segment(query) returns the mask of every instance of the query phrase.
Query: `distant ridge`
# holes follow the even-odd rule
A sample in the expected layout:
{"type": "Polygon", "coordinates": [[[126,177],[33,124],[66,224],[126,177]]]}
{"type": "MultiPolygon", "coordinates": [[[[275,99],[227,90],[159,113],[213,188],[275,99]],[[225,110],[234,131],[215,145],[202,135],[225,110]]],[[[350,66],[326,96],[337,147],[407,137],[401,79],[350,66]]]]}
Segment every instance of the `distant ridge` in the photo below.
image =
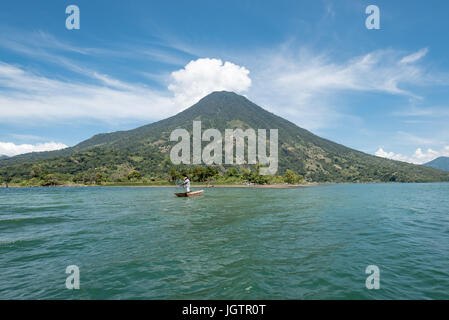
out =
{"type": "MultiPolygon", "coordinates": [[[[288,169],[304,176],[308,181],[327,182],[368,182],[372,181],[401,182],[416,182],[449,181],[449,173],[423,166],[381,158],[358,151],[319,137],[308,131],[258,106],[246,98],[233,92],[220,91],[211,93],[186,110],[166,119],[130,130],[96,135],[72,147],[56,151],[27,154],[0,160],[0,175],[7,175],[21,179],[31,179],[33,175],[30,171],[31,167],[36,164],[44,168],[49,173],[62,174],[69,178],[84,172],[100,172],[108,179],[113,179],[127,170],[135,169],[147,177],[166,177],[168,172],[173,165],[169,158],[169,150],[175,144],[169,141],[169,135],[175,128],[184,128],[192,132],[192,121],[202,120],[202,129],[215,128],[222,132],[227,128],[279,129],[279,169],[278,174],[282,174],[288,169]]],[[[222,166],[217,166],[223,172],[226,168],[222,166]]]]}
{"type": "Polygon", "coordinates": [[[441,156],[443,157],[439,157],[423,165],[426,166],[431,167],[437,169],[447,171],[449,171],[449,157],[447,157],[441,156]]]}

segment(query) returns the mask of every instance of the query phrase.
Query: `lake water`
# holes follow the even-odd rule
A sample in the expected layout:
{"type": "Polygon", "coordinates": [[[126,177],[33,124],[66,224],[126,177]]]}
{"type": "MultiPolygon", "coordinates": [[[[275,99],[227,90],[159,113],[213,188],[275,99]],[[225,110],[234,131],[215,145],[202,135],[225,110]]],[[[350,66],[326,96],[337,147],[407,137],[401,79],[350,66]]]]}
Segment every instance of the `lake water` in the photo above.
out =
{"type": "Polygon", "coordinates": [[[175,188],[126,188],[118,187],[54,188],[20,188],[0,189],[0,299],[389,299],[449,299],[449,184],[343,184],[291,189],[208,188],[203,196],[194,198],[174,198],[175,188]],[[380,270],[380,290],[368,290],[365,286],[367,265],[377,265],[380,270]],[[80,272],[80,290],[68,290],[65,286],[68,265],[78,265],[80,272]]]}

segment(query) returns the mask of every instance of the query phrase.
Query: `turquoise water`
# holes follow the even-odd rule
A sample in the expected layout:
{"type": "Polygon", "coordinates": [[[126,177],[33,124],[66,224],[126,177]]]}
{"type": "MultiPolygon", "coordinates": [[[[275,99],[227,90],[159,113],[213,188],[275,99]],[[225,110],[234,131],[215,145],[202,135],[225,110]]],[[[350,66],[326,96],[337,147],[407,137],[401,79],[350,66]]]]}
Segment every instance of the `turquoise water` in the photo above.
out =
{"type": "Polygon", "coordinates": [[[449,299],[449,184],[342,184],[282,190],[209,188],[201,198],[176,198],[173,194],[175,188],[22,188],[0,189],[0,299],[286,299],[449,299]],[[78,265],[80,272],[80,290],[68,290],[65,286],[67,265],[78,265]],[[380,290],[367,290],[365,268],[373,264],[380,268],[380,290]]]}

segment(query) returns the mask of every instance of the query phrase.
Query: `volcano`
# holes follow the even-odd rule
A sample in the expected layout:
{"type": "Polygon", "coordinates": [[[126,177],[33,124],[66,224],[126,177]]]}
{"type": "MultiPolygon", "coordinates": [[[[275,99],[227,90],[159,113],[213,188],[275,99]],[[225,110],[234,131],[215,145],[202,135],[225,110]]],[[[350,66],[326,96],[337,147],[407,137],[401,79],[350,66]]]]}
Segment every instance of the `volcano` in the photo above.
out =
{"type": "Polygon", "coordinates": [[[279,169],[277,174],[282,174],[288,169],[304,176],[305,180],[320,182],[426,182],[449,181],[449,173],[428,167],[386,159],[364,153],[320,137],[258,106],[245,97],[232,92],[221,91],[211,93],[189,108],[169,118],[127,131],[99,134],[72,147],[56,151],[27,154],[0,160],[0,175],[26,179],[31,177],[30,168],[34,165],[39,165],[48,172],[71,176],[89,170],[99,170],[107,177],[112,177],[121,170],[135,169],[145,175],[164,177],[173,165],[169,159],[170,149],[175,143],[170,141],[170,134],[174,129],[182,128],[192,132],[192,121],[201,121],[203,129],[214,128],[222,132],[226,129],[278,129],[278,139],[279,169]]]}

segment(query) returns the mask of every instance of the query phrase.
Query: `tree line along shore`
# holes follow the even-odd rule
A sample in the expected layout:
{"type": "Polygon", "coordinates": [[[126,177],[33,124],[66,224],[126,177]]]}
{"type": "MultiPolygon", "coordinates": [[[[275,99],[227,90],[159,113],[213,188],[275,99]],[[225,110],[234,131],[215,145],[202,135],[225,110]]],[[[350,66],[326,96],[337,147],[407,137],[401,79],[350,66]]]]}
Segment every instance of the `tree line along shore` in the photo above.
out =
{"type": "Polygon", "coordinates": [[[193,184],[204,186],[253,186],[286,185],[301,185],[307,183],[303,176],[291,170],[286,170],[283,175],[260,175],[260,166],[256,165],[251,168],[241,168],[231,167],[226,169],[213,166],[194,166],[172,167],[165,175],[161,174],[155,175],[144,175],[139,170],[131,169],[125,174],[119,176],[115,175],[108,175],[99,170],[90,170],[75,174],[51,173],[39,165],[32,166],[28,175],[24,177],[14,177],[2,176],[0,182],[3,186],[20,187],[51,186],[161,186],[174,185],[176,181],[186,176],[190,179],[193,184]]]}

